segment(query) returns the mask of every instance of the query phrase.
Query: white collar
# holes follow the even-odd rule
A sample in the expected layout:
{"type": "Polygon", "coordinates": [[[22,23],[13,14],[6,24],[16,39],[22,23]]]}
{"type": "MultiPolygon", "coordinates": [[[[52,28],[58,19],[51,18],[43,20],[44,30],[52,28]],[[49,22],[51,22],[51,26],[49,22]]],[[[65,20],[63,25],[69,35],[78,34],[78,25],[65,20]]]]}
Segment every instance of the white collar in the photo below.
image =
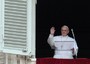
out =
{"type": "Polygon", "coordinates": [[[68,35],[64,36],[61,35],[61,37],[68,37],[68,35]]]}

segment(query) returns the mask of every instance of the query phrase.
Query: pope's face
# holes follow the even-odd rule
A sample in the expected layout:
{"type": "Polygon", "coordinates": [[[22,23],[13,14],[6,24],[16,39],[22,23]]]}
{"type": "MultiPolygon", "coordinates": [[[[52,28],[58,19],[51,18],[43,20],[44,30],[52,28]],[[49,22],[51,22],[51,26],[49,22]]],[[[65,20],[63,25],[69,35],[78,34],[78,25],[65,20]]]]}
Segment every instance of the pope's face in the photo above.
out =
{"type": "Polygon", "coordinates": [[[63,27],[62,26],[61,31],[62,36],[67,36],[68,32],[69,34],[69,29],[65,27],[63,27]]]}

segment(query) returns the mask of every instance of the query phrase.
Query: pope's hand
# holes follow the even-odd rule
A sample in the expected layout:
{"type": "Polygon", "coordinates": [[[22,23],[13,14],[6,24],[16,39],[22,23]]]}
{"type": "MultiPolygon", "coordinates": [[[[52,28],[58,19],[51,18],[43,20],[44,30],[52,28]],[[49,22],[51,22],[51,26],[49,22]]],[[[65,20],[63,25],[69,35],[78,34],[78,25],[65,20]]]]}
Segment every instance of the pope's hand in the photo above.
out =
{"type": "Polygon", "coordinates": [[[51,35],[54,35],[55,31],[55,27],[51,27],[50,32],[51,35]]]}
{"type": "Polygon", "coordinates": [[[74,48],[71,49],[73,54],[74,54],[74,48]]]}

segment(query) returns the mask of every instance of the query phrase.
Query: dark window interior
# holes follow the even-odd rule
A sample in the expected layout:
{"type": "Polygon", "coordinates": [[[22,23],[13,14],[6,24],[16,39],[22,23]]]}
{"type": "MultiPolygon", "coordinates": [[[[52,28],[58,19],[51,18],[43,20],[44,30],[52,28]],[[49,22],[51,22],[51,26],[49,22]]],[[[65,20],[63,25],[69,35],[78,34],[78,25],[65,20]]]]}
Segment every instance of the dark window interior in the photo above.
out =
{"type": "MultiPolygon", "coordinates": [[[[52,57],[54,53],[54,50],[51,49],[47,42],[47,39],[49,35],[50,28],[53,26],[56,28],[56,32],[55,35],[60,35],[60,29],[62,25],[67,25],[71,28],[69,29],[73,28],[74,30],[75,37],[79,48],[78,57],[79,58],[90,58],[90,24],[89,26],[90,22],[89,24],[90,20],[90,5],[88,0],[87,2],[84,0],[85,1],[80,1],[76,0],[78,1],[74,0],[76,1],[70,0],[39,0],[37,1],[36,12],[36,57],[39,58],[52,57]]],[[[72,34],[70,30],[69,36],[73,37],[72,36],[72,34]]]]}

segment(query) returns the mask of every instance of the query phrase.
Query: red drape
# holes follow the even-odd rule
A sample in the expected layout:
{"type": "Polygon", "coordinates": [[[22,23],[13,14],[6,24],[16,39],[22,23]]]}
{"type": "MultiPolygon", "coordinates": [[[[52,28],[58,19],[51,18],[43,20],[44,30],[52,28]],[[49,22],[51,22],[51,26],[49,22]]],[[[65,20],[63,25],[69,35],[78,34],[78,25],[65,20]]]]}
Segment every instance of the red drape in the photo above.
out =
{"type": "Polygon", "coordinates": [[[90,59],[84,58],[72,59],[59,59],[47,58],[37,58],[36,64],[90,64],[90,59]]]}

